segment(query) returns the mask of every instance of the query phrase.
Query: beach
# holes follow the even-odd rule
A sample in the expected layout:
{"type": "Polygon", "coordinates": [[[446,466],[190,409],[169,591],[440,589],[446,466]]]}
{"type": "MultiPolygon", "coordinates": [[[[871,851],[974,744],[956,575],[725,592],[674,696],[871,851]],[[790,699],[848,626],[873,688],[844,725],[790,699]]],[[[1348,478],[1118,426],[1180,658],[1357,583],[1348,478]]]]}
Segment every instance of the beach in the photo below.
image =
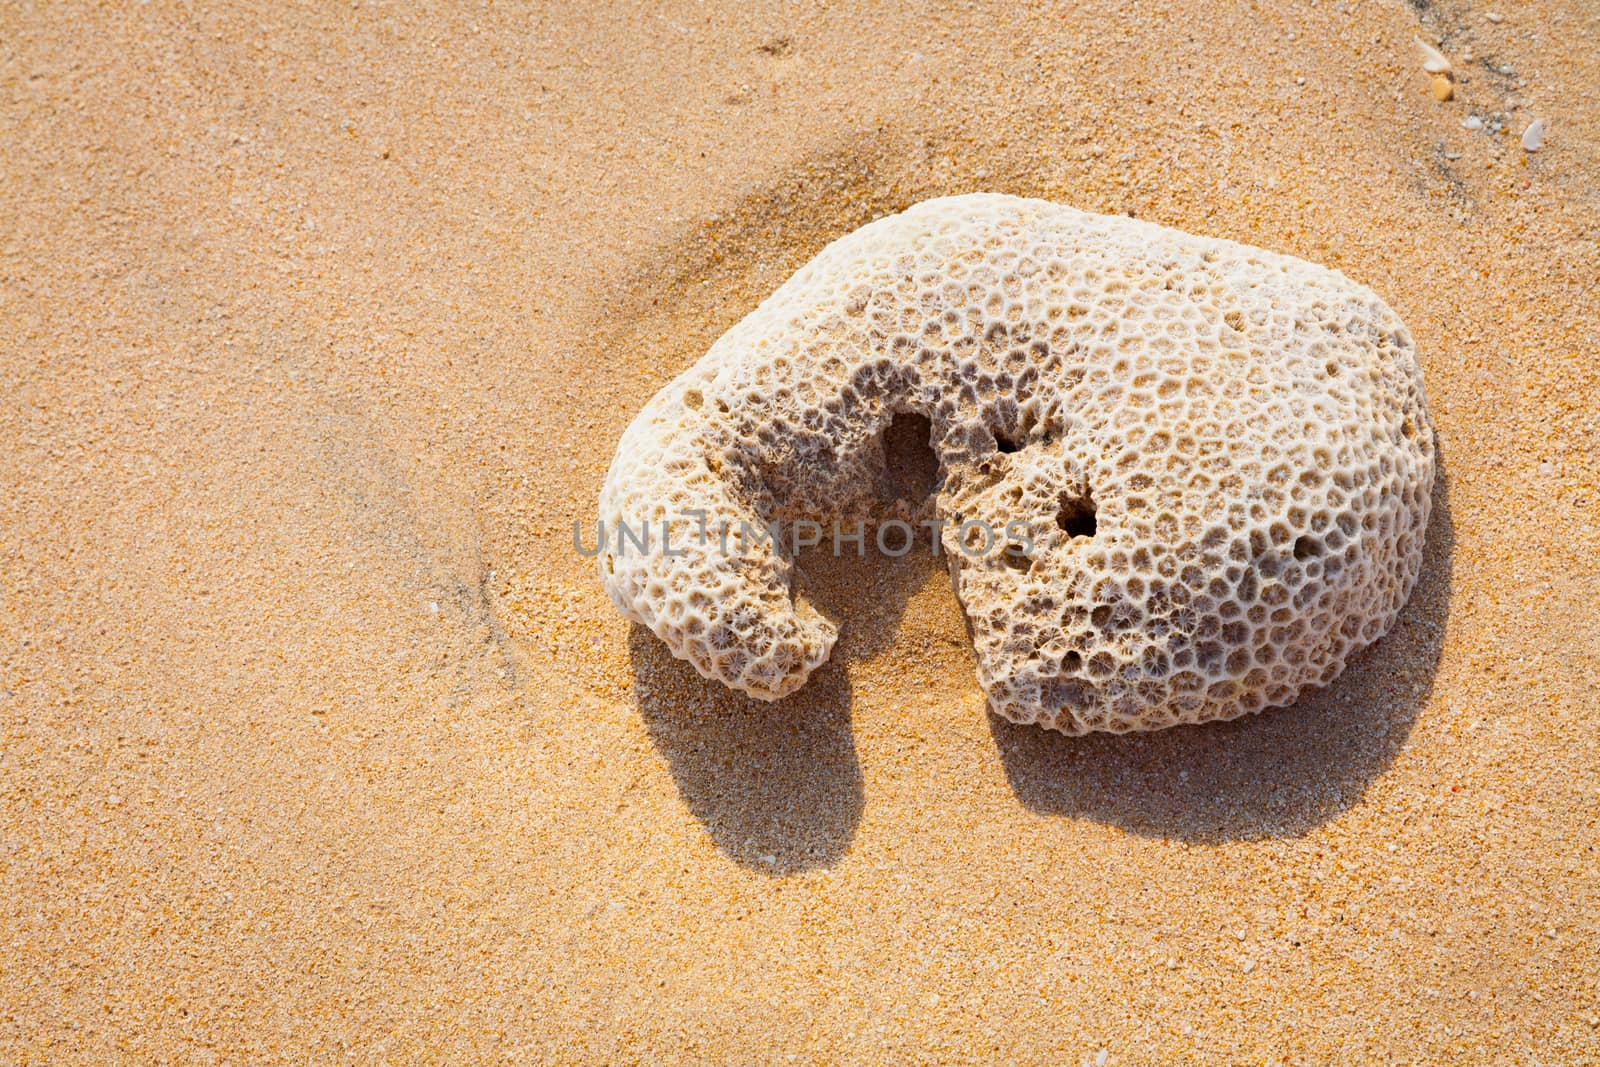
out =
{"type": "Polygon", "coordinates": [[[1600,1063],[1600,12],[1581,3],[1181,2],[1168,6],[714,4],[478,6],[363,2],[296,6],[8,5],[0,9],[0,987],[0,1060],[19,1063],[1600,1063]],[[1070,738],[991,717],[942,560],[848,555],[807,568],[814,597],[844,622],[832,657],[796,695],[768,705],[707,682],[614,608],[572,532],[589,523],[619,436],[643,404],[832,239],[930,196],[1010,192],[1245,242],[1329,266],[1374,289],[1405,321],[1420,353],[1440,461],[1421,577],[1396,626],[1327,687],[1258,717],[1144,734],[1070,738]],[[1416,36],[1450,59],[1450,99],[1441,99],[1416,36]]]}

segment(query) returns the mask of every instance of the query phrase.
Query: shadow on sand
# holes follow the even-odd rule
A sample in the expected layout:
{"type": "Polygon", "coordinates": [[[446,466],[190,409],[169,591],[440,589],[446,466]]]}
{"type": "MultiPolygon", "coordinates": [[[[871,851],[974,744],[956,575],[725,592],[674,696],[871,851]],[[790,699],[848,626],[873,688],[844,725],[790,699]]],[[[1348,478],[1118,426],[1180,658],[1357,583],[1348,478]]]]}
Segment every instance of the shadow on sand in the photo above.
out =
{"type": "MultiPolygon", "coordinates": [[[[1396,757],[1432,687],[1448,616],[1453,538],[1447,481],[1441,461],[1421,577],[1390,635],[1357,656],[1332,685],[1306,694],[1295,705],[1228,722],[1142,734],[1071,737],[990,717],[990,728],[1014,794],[1031,811],[1108,822],[1143,835],[1202,844],[1301,835],[1353,805],[1396,757]]],[[[890,646],[907,601],[943,568],[926,553],[914,552],[901,561],[805,560],[807,589],[820,607],[845,624],[833,657],[798,694],[772,705],[743,697],[699,677],[642,627],[635,626],[630,639],[637,702],[651,738],[666,757],[684,802],[727,855],[750,868],[781,875],[829,865],[847,850],[863,809],[863,784],[852,738],[849,666],[890,646]]]]}
{"type": "Polygon", "coordinates": [[[771,704],[751,699],[700,678],[688,663],[675,659],[645,626],[633,625],[630,636],[636,700],[651,740],[666,757],[680,793],[691,812],[725,853],[745,866],[781,875],[832,864],[850,846],[865,800],[851,727],[850,665],[891,645],[907,601],[931,578],[946,572],[927,552],[913,552],[901,560],[802,558],[805,590],[816,605],[844,625],[833,655],[797,694],[771,704]]]}

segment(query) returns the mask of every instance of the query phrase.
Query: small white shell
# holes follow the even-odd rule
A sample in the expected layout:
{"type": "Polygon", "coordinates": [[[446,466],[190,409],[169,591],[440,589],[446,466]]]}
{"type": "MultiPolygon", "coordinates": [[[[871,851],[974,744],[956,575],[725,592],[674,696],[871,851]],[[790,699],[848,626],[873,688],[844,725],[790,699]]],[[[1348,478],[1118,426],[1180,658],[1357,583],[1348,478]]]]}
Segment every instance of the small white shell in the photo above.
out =
{"type": "Polygon", "coordinates": [[[1541,118],[1533,121],[1524,131],[1521,138],[1521,144],[1523,149],[1528,152],[1536,152],[1543,146],[1544,134],[1548,124],[1545,119],[1541,118]]]}
{"type": "Polygon", "coordinates": [[[1434,46],[1418,36],[1413,37],[1424,56],[1423,69],[1429,73],[1447,75],[1451,73],[1452,67],[1448,58],[1434,46]]]}
{"type": "Polygon", "coordinates": [[[1461,122],[1462,127],[1469,130],[1479,130],[1483,128],[1484,124],[1482,119],[1476,115],[1468,115],[1461,122]]]}

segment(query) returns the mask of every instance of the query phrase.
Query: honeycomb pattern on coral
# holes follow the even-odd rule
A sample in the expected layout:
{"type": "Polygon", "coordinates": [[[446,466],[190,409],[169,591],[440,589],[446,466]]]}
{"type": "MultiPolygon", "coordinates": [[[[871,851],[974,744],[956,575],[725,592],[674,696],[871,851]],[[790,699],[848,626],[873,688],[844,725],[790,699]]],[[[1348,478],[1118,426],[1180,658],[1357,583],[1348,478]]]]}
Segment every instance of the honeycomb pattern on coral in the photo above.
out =
{"type": "Polygon", "coordinates": [[[1406,327],[1375,294],[1332,270],[1246,245],[1028,199],[982,194],[931,200],[861,228],[827,247],[648,403],[624,434],[600,496],[601,520],[667,523],[668,545],[607,544],[597,563],[612,601],[706,677],[765,700],[789,695],[829,656],[837,628],[791,589],[793,563],[786,545],[718,532],[800,519],[828,523],[935,515],[948,523],[939,536],[973,637],[980,681],[999,715],[1068,732],[1144,730],[1228,718],[1293,701],[1303,688],[1330,682],[1352,654],[1388,631],[1418,577],[1434,472],[1433,438],[1415,349],[1406,327]],[[927,433],[938,467],[934,496],[918,502],[887,443],[907,430],[927,433]],[[998,531],[1015,518],[1026,521],[1031,545],[969,556],[958,523],[981,521],[998,531]]]}

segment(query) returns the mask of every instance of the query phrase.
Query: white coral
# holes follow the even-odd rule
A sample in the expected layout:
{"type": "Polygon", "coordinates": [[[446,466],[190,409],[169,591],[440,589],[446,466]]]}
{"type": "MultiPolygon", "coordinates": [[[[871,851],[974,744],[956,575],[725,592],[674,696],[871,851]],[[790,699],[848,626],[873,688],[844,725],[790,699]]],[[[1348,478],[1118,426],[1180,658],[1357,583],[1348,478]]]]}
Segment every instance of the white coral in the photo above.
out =
{"type": "Polygon", "coordinates": [[[1416,354],[1407,329],[1375,294],[1330,269],[1237,243],[1007,195],[972,195],[932,200],[864,227],[827,247],[652,400],[624,433],[599,500],[604,523],[657,523],[649,552],[611,540],[597,561],[610,598],[707,677],[766,700],[790,694],[829,656],[836,629],[790,590],[792,563],[782,545],[719,543],[718,524],[910,518],[884,439],[911,426],[926,427],[938,462],[937,511],[959,598],[970,621],[981,681],[997,713],[1070,733],[1147,729],[1226,718],[1293,701],[1303,687],[1331,681],[1352,653],[1386,633],[1417,580],[1435,458],[1416,354]],[[998,531],[1017,518],[1030,523],[1031,553],[965,554],[954,522],[980,520],[998,531]],[[661,545],[660,522],[669,523],[671,555],[661,545]],[[697,537],[703,509],[711,535],[697,537]]]}

